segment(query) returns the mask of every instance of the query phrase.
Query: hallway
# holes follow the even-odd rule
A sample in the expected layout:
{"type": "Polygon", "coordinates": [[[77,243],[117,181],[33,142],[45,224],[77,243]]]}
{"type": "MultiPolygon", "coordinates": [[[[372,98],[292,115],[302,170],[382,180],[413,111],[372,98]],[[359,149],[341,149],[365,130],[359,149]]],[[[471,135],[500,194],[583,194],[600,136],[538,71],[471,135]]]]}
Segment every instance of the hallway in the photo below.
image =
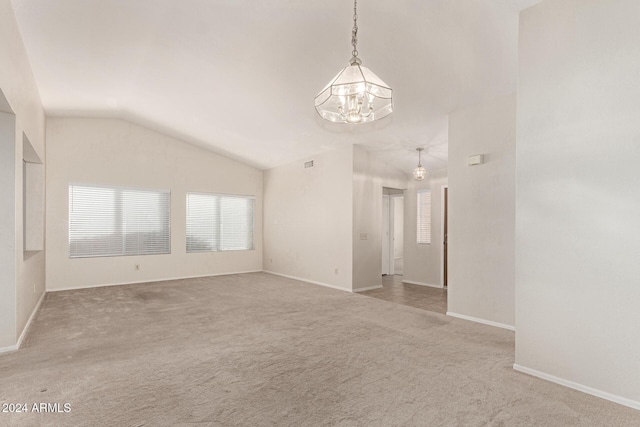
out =
{"type": "Polygon", "coordinates": [[[383,288],[362,292],[359,294],[425,310],[442,314],[446,314],[447,308],[447,290],[443,289],[402,283],[403,276],[399,275],[388,275],[382,277],[382,284],[383,288]]]}

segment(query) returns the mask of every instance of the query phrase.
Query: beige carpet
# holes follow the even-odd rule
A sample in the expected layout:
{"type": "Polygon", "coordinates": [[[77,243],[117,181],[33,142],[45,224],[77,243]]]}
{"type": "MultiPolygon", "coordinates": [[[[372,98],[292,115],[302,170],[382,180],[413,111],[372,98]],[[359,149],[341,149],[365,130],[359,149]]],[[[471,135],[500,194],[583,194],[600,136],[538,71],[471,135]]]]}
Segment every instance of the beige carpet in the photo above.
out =
{"type": "Polygon", "coordinates": [[[234,426],[384,426],[405,425],[428,426],[531,426],[640,426],[640,412],[512,371],[514,333],[392,303],[261,273],[91,289],[48,294],[21,351],[0,355],[0,402],[32,403],[70,403],[70,413],[20,414],[0,413],[0,425],[129,426],[234,426]]]}

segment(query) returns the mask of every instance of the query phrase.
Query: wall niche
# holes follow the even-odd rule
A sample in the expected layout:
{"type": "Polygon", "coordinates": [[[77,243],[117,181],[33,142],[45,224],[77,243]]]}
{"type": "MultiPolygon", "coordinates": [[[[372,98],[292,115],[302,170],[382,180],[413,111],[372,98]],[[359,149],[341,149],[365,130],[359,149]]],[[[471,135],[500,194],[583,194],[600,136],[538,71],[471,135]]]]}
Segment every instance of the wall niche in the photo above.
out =
{"type": "Polygon", "coordinates": [[[44,213],[45,201],[44,166],[42,161],[36,152],[26,135],[23,134],[23,202],[24,252],[42,251],[44,249],[45,211],[44,213]]]}

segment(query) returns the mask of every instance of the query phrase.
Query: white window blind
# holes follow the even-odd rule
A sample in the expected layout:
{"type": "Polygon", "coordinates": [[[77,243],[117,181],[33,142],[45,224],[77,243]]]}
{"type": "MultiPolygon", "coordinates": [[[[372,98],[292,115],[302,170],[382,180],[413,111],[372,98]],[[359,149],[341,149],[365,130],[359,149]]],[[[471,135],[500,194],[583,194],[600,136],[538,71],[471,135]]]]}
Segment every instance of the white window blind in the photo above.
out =
{"type": "Polygon", "coordinates": [[[422,190],[417,193],[417,244],[431,244],[431,194],[430,190],[422,190]]]}
{"type": "Polygon", "coordinates": [[[255,198],[251,196],[242,196],[196,193],[187,193],[187,211],[186,228],[187,234],[186,249],[187,253],[215,251],[254,250],[253,232],[254,226],[254,208],[255,198]]]}
{"type": "Polygon", "coordinates": [[[136,255],[166,254],[170,253],[170,190],[154,190],[85,185],[69,185],[69,249],[71,258],[136,255]]]}

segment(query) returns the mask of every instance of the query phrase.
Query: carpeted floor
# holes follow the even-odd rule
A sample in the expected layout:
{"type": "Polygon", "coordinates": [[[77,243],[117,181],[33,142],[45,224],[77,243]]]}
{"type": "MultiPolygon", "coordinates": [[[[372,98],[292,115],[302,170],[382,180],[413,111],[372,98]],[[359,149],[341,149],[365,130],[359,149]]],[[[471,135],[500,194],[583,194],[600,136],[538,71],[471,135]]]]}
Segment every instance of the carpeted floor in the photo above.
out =
{"type": "Polygon", "coordinates": [[[10,403],[55,403],[71,405],[69,413],[0,413],[0,425],[129,426],[325,426],[485,426],[639,426],[640,412],[513,371],[514,333],[380,300],[260,273],[51,293],[47,295],[21,351],[0,355],[0,402],[10,403]]]}

